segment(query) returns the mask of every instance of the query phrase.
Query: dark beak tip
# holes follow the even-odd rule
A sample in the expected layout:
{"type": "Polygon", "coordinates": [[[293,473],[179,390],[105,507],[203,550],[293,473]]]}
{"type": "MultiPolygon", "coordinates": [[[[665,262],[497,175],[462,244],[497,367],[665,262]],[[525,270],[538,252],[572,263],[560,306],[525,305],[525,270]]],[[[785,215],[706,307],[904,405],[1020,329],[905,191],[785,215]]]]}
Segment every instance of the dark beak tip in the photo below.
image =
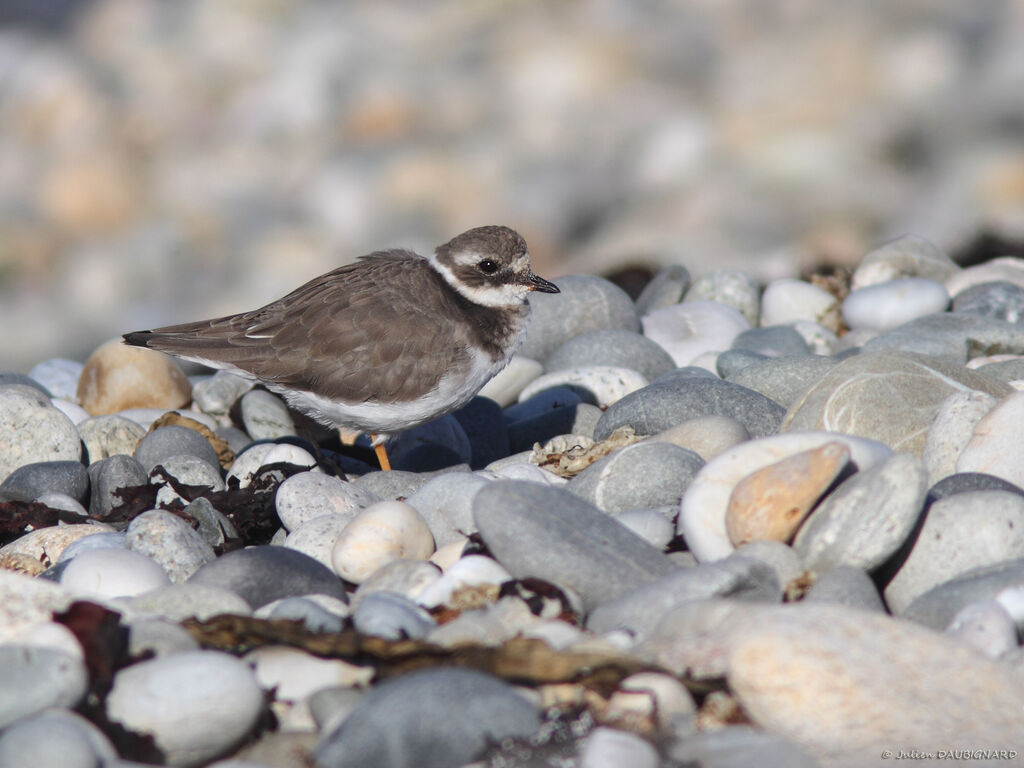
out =
{"type": "Polygon", "coordinates": [[[555,284],[536,275],[531,274],[530,279],[530,284],[531,290],[544,293],[555,294],[560,293],[560,289],[555,284]]]}

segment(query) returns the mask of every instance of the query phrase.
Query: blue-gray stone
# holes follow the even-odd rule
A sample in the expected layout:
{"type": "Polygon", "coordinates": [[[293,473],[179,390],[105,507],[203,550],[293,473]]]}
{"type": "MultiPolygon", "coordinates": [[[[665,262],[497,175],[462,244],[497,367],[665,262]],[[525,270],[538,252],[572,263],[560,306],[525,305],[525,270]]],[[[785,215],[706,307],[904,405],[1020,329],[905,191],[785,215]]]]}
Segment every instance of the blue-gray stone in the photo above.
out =
{"type": "Polygon", "coordinates": [[[587,607],[592,607],[667,574],[675,568],[663,553],[591,504],[564,489],[519,481],[495,481],[478,491],[473,501],[474,518],[481,536],[496,559],[516,578],[537,577],[571,589],[579,595],[587,607]]]}
{"type": "Polygon", "coordinates": [[[403,594],[387,591],[379,591],[367,595],[360,600],[352,616],[354,627],[361,633],[393,640],[404,639],[422,639],[438,626],[428,612],[403,594]]]}
{"type": "Polygon", "coordinates": [[[157,429],[147,434],[139,443],[135,450],[134,456],[147,473],[157,464],[172,456],[185,454],[194,456],[218,468],[219,464],[217,454],[210,442],[196,431],[182,426],[169,425],[157,429]]]}
{"type": "Polygon", "coordinates": [[[753,390],[712,377],[669,375],[668,376],[622,398],[607,409],[595,428],[594,439],[603,440],[619,427],[630,424],[639,435],[651,435],[692,419],[714,415],[731,417],[742,424],[754,439],[778,433],[786,409],[776,402],[753,390]]]}
{"type": "Polygon", "coordinates": [[[324,594],[347,602],[344,586],[335,573],[314,558],[292,549],[275,546],[256,546],[227,553],[202,566],[189,578],[188,582],[231,590],[247,601],[254,609],[281,598],[314,594],[324,594]]]}
{"type": "Polygon", "coordinates": [[[641,442],[618,450],[594,463],[572,478],[565,488],[585,499],[606,513],[616,513],[631,510],[678,504],[693,478],[704,464],[703,459],[692,451],[669,443],[655,442],[641,442]]]}
{"type": "Polygon", "coordinates": [[[917,353],[945,359],[962,365],[972,358],[980,355],[1011,354],[1019,355],[1024,354],[1024,327],[996,319],[965,313],[955,313],[946,312],[921,317],[871,339],[863,345],[864,352],[877,352],[887,350],[917,353]]]}
{"type": "Polygon", "coordinates": [[[459,464],[468,464],[471,460],[471,445],[469,439],[458,420],[450,413],[439,418],[404,431],[387,441],[386,448],[393,468],[408,471],[431,471],[459,464]]]}
{"type": "Polygon", "coordinates": [[[984,473],[970,472],[963,472],[950,475],[938,481],[927,491],[926,504],[929,505],[941,499],[961,493],[984,490],[1002,490],[1024,496],[1024,489],[1002,478],[984,473]]]}
{"type": "Polygon", "coordinates": [[[952,312],[957,313],[964,313],[997,319],[1017,325],[1024,325],[1024,287],[1005,281],[994,281],[973,285],[959,292],[952,298],[952,312]]]}
{"type": "Polygon", "coordinates": [[[874,582],[862,569],[848,565],[840,565],[819,575],[803,598],[803,602],[814,602],[839,604],[858,609],[879,612],[885,611],[881,597],[874,582]]]}
{"type": "Polygon", "coordinates": [[[230,539],[236,539],[241,536],[233,523],[223,514],[213,507],[212,503],[206,497],[199,497],[185,507],[183,513],[198,523],[198,532],[203,539],[214,548],[220,546],[230,539]]]}
{"type": "Polygon", "coordinates": [[[972,569],[933,587],[915,598],[900,615],[901,619],[909,620],[940,631],[946,628],[960,610],[970,604],[997,598],[1005,590],[1021,590],[1024,586],[1024,558],[1015,558],[972,569]]]}
{"type": "Polygon", "coordinates": [[[356,706],[339,727],[322,738],[313,755],[315,764],[321,768],[453,768],[472,762],[489,747],[505,738],[530,736],[541,724],[535,707],[505,682],[480,672],[448,667],[412,673],[386,682],[372,689],[356,706]]]}
{"type": "Polygon", "coordinates": [[[675,368],[675,364],[668,352],[655,342],[639,333],[626,330],[600,330],[580,334],[558,347],[544,362],[545,370],[549,372],[583,366],[608,366],[629,368],[640,372],[647,380],[651,381],[675,368]]]}
{"type": "Polygon", "coordinates": [[[46,461],[21,466],[9,475],[0,486],[0,499],[27,501],[33,500],[46,493],[60,493],[71,497],[80,502],[85,502],[88,496],[89,478],[87,469],[80,462],[70,461],[46,461]]]}
{"type": "Polygon", "coordinates": [[[24,374],[13,372],[0,372],[0,387],[11,385],[17,385],[29,387],[44,395],[47,400],[53,397],[52,393],[43,385],[31,377],[24,374]]]}
{"type": "Polygon", "coordinates": [[[138,461],[131,457],[123,454],[116,454],[92,464],[88,468],[91,490],[89,509],[90,515],[104,517],[110,513],[113,508],[121,505],[122,501],[114,496],[114,492],[119,489],[134,486],[146,485],[148,480],[146,471],[138,461]]]}
{"type": "Polygon", "coordinates": [[[577,406],[583,403],[577,391],[568,387],[558,386],[538,393],[524,402],[516,404],[505,409],[505,416],[511,453],[517,453],[531,448],[535,442],[543,443],[555,436],[572,433],[577,417],[577,406]]]}
{"type": "Polygon", "coordinates": [[[58,563],[65,563],[80,553],[88,550],[104,548],[128,549],[126,533],[122,532],[108,531],[81,537],[70,543],[61,553],[58,559],[58,563]]]}
{"type": "Polygon", "coordinates": [[[271,611],[268,618],[275,620],[281,619],[302,621],[306,629],[312,632],[325,633],[336,633],[342,630],[344,623],[343,618],[327,610],[314,601],[304,597],[294,597],[281,600],[271,611]]]}
{"type": "Polygon", "coordinates": [[[814,355],[803,355],[799,356],[763,359],[741,369],[723,376],[730,382],[758,392],[784,407],[788,408],[795,404],[802,394],[816,383],[839,363],[838,358],[814,355]]]}
{"type": "Polygon", "coordinates": [[[731,349],[719,353],[715,360],[716,371],[721,378],[727,379],[748,367],[768,359],[766,355],[757,352],[746,350],[735,350],[731,349]]]}
{"type": "Polygon", "coordinates": [[[61,358],[54,358],[37,363],[29,372],[28,376],[37,382],[50,392],[52,397],[66,400],[70,402],[77,402],[77,389],[80,376],[84,366],[82,362],[61,358]]]}
{"type": "Polygon", "coordinates": [[[589,275],[567,275],[554,281],[562,293],[556,294],[531,293],[529,300],[532,310],[529,317],[523,343],[518,353],[533,360],[544,360],[556,349],[570,339],[587,331],[611,329],[623,329],[636,332],[640,330],[640,321],[634,304],[626,292],[606,279],[589,275]]]}
{"type": "Polygon", "coordinates": [[[470,467],[475,470],[483,468],[492,462],[510,455],[510,444],[502,408],[491,399],[479,396],[474,398],[465,406],[452,414],[462,427],[470,444],[471,450],[470,467]]]}
{"type": "Polygon", "coordinates": [[[641,292],[635,303],[638,314],[642,316],[660,308],[680,303],[691,285],[691,277],[687,269],[681,265],[675,264],[663,268],[651,279],[641,292]]]}
{"type": "Polygon", "coordinates": [[[779,357],[800,356],[810,354],[810,350],[803,336],[791,326],[785,325],[752,328],[737,335],[733,341],[730,349],[753,352],[770,357],[779,357]]]}
{"type": "Polygon", "coordinates": [[[822,768],[821,764],[795,744],[779,736],[747,726],[730,726],[686,735],[669,747],[669,756],[678,764],[703,768],[749,768],[754,765],[760,768],[822,768]]]}

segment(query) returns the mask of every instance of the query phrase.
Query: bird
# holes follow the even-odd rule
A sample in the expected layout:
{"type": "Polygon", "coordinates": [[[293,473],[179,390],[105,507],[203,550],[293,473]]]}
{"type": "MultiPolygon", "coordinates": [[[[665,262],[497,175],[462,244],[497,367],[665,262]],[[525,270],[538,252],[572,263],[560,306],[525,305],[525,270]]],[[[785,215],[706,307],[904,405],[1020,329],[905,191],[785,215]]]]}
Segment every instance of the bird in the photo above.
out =
{"type": "Polygon", "coordinates": [[[527,244],[521,235],[507,226],[483,226],[464,231],[425,256],[406,249],[376,251],[315,278],[277,300],[253,311],[123,334],[125,344],[152,349],[251,379],[282,396],[290,406],[332,429],[346,428],[369,432],[381,469],[391,469],[384,442],[390,436],[463,407],[505,366],[522,343],[530,310],[528,296],[533,292],[559,294],[558,286],[532,272],[527,244]]]}

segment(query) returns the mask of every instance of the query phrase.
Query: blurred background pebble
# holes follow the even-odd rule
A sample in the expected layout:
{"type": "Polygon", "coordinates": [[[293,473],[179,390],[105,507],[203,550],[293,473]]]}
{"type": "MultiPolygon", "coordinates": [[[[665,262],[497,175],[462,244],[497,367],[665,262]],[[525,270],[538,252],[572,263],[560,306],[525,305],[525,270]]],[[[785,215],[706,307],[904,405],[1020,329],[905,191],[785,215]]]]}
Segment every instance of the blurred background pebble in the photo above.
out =
{"type": "Polygon", "coordinates": [[[0,21],[0,370],[22,370],[55,355],[80,359],[100,341],[124,331],[249,309],[283,294],[304,280],[379,247],[406,246],[426,251],[469,226],[506,223],[526,235],[539,273],[550,276],[682,263],[696,276],[718,268],[739,268],[761,281],[798,274],[814,266],[854,264],[879,241],[908,231],[927,237],[955,256],[981,244],[1009,254],[1024,237],[1024,3],[1013,0],[863,0],[830,4],[814,0],[676,0],[327,2],[311,0],[2,0],[0,21]]]}

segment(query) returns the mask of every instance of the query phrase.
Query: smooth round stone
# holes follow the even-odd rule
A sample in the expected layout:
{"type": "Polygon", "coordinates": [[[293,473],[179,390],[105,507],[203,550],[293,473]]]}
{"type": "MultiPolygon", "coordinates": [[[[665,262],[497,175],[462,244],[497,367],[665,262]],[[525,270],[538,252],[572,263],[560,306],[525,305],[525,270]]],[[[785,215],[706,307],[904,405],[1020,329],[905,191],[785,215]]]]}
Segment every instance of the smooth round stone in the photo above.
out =
{"type": "Polygon", "coordinates": [[[731,349],[747,351],[773,358],[810,355],[810,351],[807,343],[799,332],[789,325],[778,325],[766,327],[755,327],[741,333],[734,339],[731,349]]]}
{"type": "MultiPolygon", "coordinates": [[[[660,550],[664,550],[675,535],[675,527],[673,521],[659,509],[634,509],[613,515],[616,520],[630,530],[660,550]]],[[[674,515],[676,507],[674,505],[668,508],[674,515]]]]}
{"type": "Polygon", "coordinates": [[[90,462],[95,462],[118,454],[133,455],[138,444],[147,433],[142,426],[131,420],[115,414],[92,417],[78,424],[78,431],[87,448],[90,462]]]}
{"type": "Polygon", "coordinates": [[[122,532],[106,531],[101,530],[91,535],[86,535],[71,542],[63,549],[56,562],[64,562],[87,550],[104,548],[127,549],[126,535],[122,532]]]}
{"type": "Polygon", "coordinates": [[[356,607],[352,617],[355,629],[364,634],[392,640],[425,638],[437,625],[428,612],[405,596],[394,592],[378,591],[365,596],[356,607]]]}
{"type": "Polygon", "coordinates": [[[99,768],[118,758],[117,751],[103,732],[83,717],[72,711],[63,709],[53,709],[15,723],[0,734],[0,768],[19,768],[23,766],[59,766],[63,768],[99,768]]]}
{"type": "Polygon", "coordinates": [[[638,435],[652,435],[692,419],[709,416],[727,416],[741,423],[752,437],[763,437],[777,433],[785,412],[782,406],[752,390],[711,377],[674,377],[663,379],[623,398],[606,410],[595,427],[594,438],[603,441],[620,426],[631,425],[638,435]]]}
{"type": "Polygon", "coordinates": [[[627,765],[633,768],[658,768],[660,760],[657,750],[647,741],[637,735],[607,727],[598,727],[589,733],[580,744],[580,768],[619,768],[627,765]]]}
{"type": "Polygon", "coordinates": [[[1004,606],[995,600],[970,604],[959,610],[946,630],[948,635],[976,649],[989,658],[998,659],[1018,647],[1018,634],[1016,624],[1004,606]]]}
{"type": "Polygon", "coordinates": [[[450,473],[455,474],[459,472],[416,473],[397,470],[393,470],[389,472],[370,472],[355,479],[352,483],[360,488],[370,491],[383,500],[406,498],[411,496],[434,477],[450,473]]]}
{"type": "Polygon", "coordinates": [[[29,372],[28,376],[49,391],[51,397],[75,402],[78,383],[84,366],[81,362],[62,358],[54,358],[36,364],[29,372]]]}
{"type": "Polygon", "coordinates": [[[692,451],[707,461],[731,447],[751,438],[745,427],[734,419],[724,416],[707,416],[689,420],[651,436],[652,441],[667,442],[692,451]]]}
{"type": "Polygon", "coordinates": [[[911,552],[884,590],[885,600],[894,614],[901,614],[914,599],[936,586],[973,568],[990,565],[998,561],[1024,556],[1024,499],[1020,495],[1002,491],[976,491],[941,499],[932,504],[911,552]]]}
{"type": "Polygon", "coordinates": [[[463,539],[477,531],[472,512],[472,502],[476,493],[489,482],[484,476],[472,473],[451,473],[434,477],[405,501],[415,509],[427,524],[438,548],[463,539]]]}
{"type": "Polygon", "coordinates": [[[603,511],[614,514],[631,510],[678,504],[693,478],[705,463],[697,454],[669,443],[645,441],[618,450],[592,464],[570,480],[565,489],[585,499],[603,511]]]}
{"type": "Polygon", "coordinates": [[[820,574],[804,596],[803,602],[837,604],[862,610],[884,613],[885,609],[877,589],[871,578],[862,569],[848,565],[839,565],[820,574]]]}
{"type": "Polygon", "coordinates": [[[392,562],[380,568],[359,585],[352,599],[353,605],[357,605],[364,597],[377,592],[386,592],[399,594],[412,601],[422,603],[421,594],[442,577],[438,566],[431,561],[423,560],[401,559],[392,562]]]}
{"type": "Polygon", "coordinates": [[[229,412],[234,403],[254,386],[253,381],[226,371],[217,371],[214,375],[198,382],[192,387],[192,396],[193,404],[203,412],[215,417],[219,422],[226,423],[230,421],[229,412]]]}
{"type": "Polygon", "coordinates": [[[287,533],[283,546],[300,552],[316,560],[333,571],[333,551],[334,545],[341,533],[359,510],[353,510],[351,514],[342,514],[330,513],[306,520],[287,533]]]}
{"type": "Polygon", "coordinates": [[[959,391],[979,390],[1000,398],[1010,392],[1008,388],[966,368],[937,359],[906,352],[885,351],[871,353],[865,352],[845,360],[827,373],[790,408],[782,424],[781,431],[830,430],[877,440],[896,450],[922,454],[928,430],[942,403],[949,395],[959,391]]]}
{"type": "Polygon", "coordinates": [[[972,435],[960,453],[955,465],[956,472],[972,472],[994,475],[1018,486],[1024,485],[1024,447],[1021,443],[1019,425],[1024,417],[1024,392],[1016,392],[1004,398],[982,416],[975,424],[972,435]]]}
{"type": "Polygon", "coordinates": [[[47,493],[57,493],[69,496],[79,501],[87,499],[89,481],[86,468],[79,461],[47,461],[24,465],[13,471],[0,485],[0,499],[28,501],[47,493]]]}
{"type": "Polygon", "coordinates": [[[1021,592],[1021,586],[1024,582],[1024,558],[1015,558],[990,565],[971,569],[954,578],[947,580],[915,598],[900,617],[942,632],[951,623],[959,611],[971,604],[993,599],[997,600],[1013,615],[1019,626],[1024,624],[1024,596],[1021,592]]]}
{"type": "Polygon", "coordinates": [[[843,319],[850,328],[882,332],[890,330],[917,318],[943,311],[949,306],[950,297],[942,283],[921,278],[906,278],[875,284],[852,291],[844,300],[842,306],[843,319]]]}
{"type": "Polygon", "coordinates": [[[692,764],[708,768],[745,768],[756,765],[760,768],[820,768],[821,764],[793,743],[779,736],[746,726],[727,726],[727,727],[693,733],[686,733],[684,737],[676,740],[670,746],[670,756],[684,765],[692,764]]]}
{"type": "Polygon", "coordinates": [[[644,335],[667,351],[677,366],[688,366],[704,352],[728,350],[738,334],[750,328],[750,324],[739,311],[730,306],[712,301],[689,301],[654,311],[642,318],[644,335]]]}
{"type": "Polygon", "coordinates": [[[554,387],[566,386],[587,391],[599,407],[605,408],[625,396],[640,389],[650,383],[643,375],[630,368],[594,365],[563,369],[540,376],[528,385],[519,396],[521,402],[541,392],[554,387]]]}
{"type": "Polygon", "coordinates": [[[906,277],[920,277],[944,283],[962,270],[945,252],[925,238],[914,234],[906,234],[886,242],[866,255],[852,276],[852,288],[856,290],[867,286],[906,277]]]}
{"type": "MultiPolygon", "coordinates": [[[[349,614],[348,606],[340,601],[329,600],[336,603],[332,611],[322,605],[317,600],[305,597],[292,597],[280,600],[262,607],[257,613],[271,620],[300,620],[308,631],[320,633],[337,633],[343,629],[345,617],[349,614]]],[[[320,600],[325,600],[324,596],[314,596],[320,600]]]]}
{"type": "Polygon", "coordinates": [[[696,705],[688,689],[674,676],[657,672],[639,672],[624,678],[608,701],[608,714],[611,721],[641,717],[650,720],[659,728],[668,729],[683,723],[688,723],[696,713],[696,705]]]}
{"type": "Polygon", "coordinates": [[[88,515],[88,512],[82,504],[76,499],[65,494],[48,492],[36,497],[35,501],[53,509],[61,510],[84,516],[88,515]]]}
{"type": "Polygon", "coordinates": [[[643,289],[635,301],[637,312],[641,317],[656,309],[680,303],[691,285],[691,277],[687,269],[683,265],[673,264],[659,270],[643,289]]]}
{"type": "Polygon", "coordinates": [[[751,326],[757,325],[760,314],[760,287],[756,281],[746,273],[733,270],[718,270],[698,277],[686,293],[684,302],[708,301],[720,303],[737,309],[751,326]]]}
{"type": "Polygon", "coordinates": [[[456,418],[449,413],[439,418],[404,431],[389,440],[386,445],[390,461],[395,469],[411,471],[430,471],[461,463],[468,464],[472,458],[472,448],[468,437],[456,418]],[[440,449],[446,449],[454,457],[454,461],[445,461],[435,462],[433,455],[442,453],[440,449]]]}
{"type": "Polygon", "coordinates": [[[740,444],[714,458],[696,476],[682,499],[676,530],[685,538],[688,548],[700,562],[727,557],[734,549],[726,530],[726,515],[730,497],[737,483],[751,473],[797,453],[816,448],[833,441],[843,441],[849,448],[853,462],[863,470],[888,457],[892,451],[876,441],[830,432],[821,431],[774,436],[740,444]]]}
{"type": "Polygon", "coordinates": [[[287,464],[310,469],[317,473],[317,459],[307,450],[299,446],[288,443],[275,443],[263,457],[261,467],[266,467],[276,464],[287,464]]]}
{"type": "Polygon", "coordinates": [[[520,354],[535,360],[544,360],[556,349],[570,339],[585,332],[610,329],[639,330],[639,321],[634,303],[625,291],[609,281],[593,275],[567,275],[554,281],[562,293],[555,295],[532,293],[529,298],[531,309],[520,354]]]}
{"type": "Polygon", "coordinates": [[[109,548],[96,548],[82,552],[69,562],[60,577],[61,586],[73,593],[104,598],[123,597],[138,595],[169,584],[170,580],[166,571],[159,563],[143,554],[125,549],[109,548]]]}
{"type": "Polygon", "coordinates": [[[318,472],[303,472],[289,477],[278,487],[275,497],[275,507],[282,524],[290,531],[314,518],[330,514],[341,515],[350,519],[362,509],[380,500],[372,493],[340,479],[318,472]]]}
{"type": "Polygon", "coordinates": [[[657,549],[586,501],[565,490],[523,482],[500,480],[481,488],[473,502],[474,516],[481,536],[498,562],[517,578],[537,577],[571,589],[579,594],[586,606],[591,607],[658,578],[674,569],[670,561],[657,549]]]}
{"type": "Polygon", "coordinates": [[[283,436],[296,434],[294,422],[283,400],[279,397],[265,390],[253,389],[246,393],[241,399],[241,415],[245,430],[254,440],[267,439],[276,439],[283,436]]]}
{"type": "Polygon", "coordinates": [[[160,658],[180,653],[199,650],[198,642],[179,623],[159,618],[133,620],[129,626],[129,642],[128,653],[135,658],[151,654],[153,658],[160,658]]]}
{"type": "Polygon", "coordinates": [[[51,403],[55,408],[66,416],[77,427],[80,423],[89,419],[90,415],[83,408],[72,402],[58,398],[53,398],[51,403]]]}
{"type": "Polygon", "coordinates": [[[730,349],[717,354],[714,358],[714,370],[720,378],[726,379],[752,365],[767,359],[765,355],[751,351],[730,349]]]}
{"type": "Polygon", "coordinates": [[[63,624],[49,622],[25,627],[16,632],[3,642],[10,644],[45,648],[65,653],[75,658],[84,660],[84,650],[75,634],[63,624]]]}
{"type": "Polygon", "coordinates": [[[666,615],[675,608],[691,601],[722,597],[755,601],[777,602],[782,597],[782,589],[772,567],[758,560],[740,555],[734,555],[717,562],[701,564],[695,567],[676,569],[656,581],[639,587],[598,605],[587,618],[587,628],[593,632],[602,633],[625,630],[639,642],[651,634],[666,615]]]}
{"type": "Polygon", "coordinates": [[[123,505],[123,500],[114,495],[117,490],[128,487],[146,485],[148,480],[146,470],[136,459],[119,453],[90,465],[88,470],[91,484],[89,514],[99,517],[105,517],[115,508],[123,505]]]}
{"type": "Polygon", "coordinates": [[[1024,286],[1006,282],[992,282],[976,284],[954,295],[952,302],[952,311],[988,317],[1019,325],[1024,323],[1024,286]]]}
{"type": "Polygon", "coordinates": [[[415,509],[406,503],[395,501],[382,501],[362,510],[348,524],[335,542],[332,557],[335,571],[346,580],[358,584],[383,565],[401,558],[424,559],[430,556],[435,548],[433,537],[427,524],[415,509]]]}
{"type": "Polygon", "coordinates": [[[54,407],[38,393],[22,387],[9,386],[0,388],[0,443],[4,448],[0,453],[0,482],[4,481],[12,472],[20,467],[41,462],[65,461],[78,462],[81,457],[81,442],[74,425],[70,419],[54,407]]]}
{"type": "Polygon", "coordinates": [[[732,543],[737,547],[755,540],[789,541],[812,508],[849,464],[850,450],[844,443],[836,441],[792,455],[749,474],[738,482],[731,493],[726,513],[726,529],[732,543]]]}
{"type": "Polygon", "coordinates": [[[156,499],[157,505],[171,504],[176,500],[188,505],[188,500],[177,493],[168,481],[172,478],[180,484],[188,486],[201,486],[216,492],[222,491],[226,488],[219,469],[203,460],[188,454],[171,456],[160,462],[159,467],[154,467],[149,474],[150,483],[161,486],[158,491],[156,499]]]}
{"type": "Polygon", "coordinates": [[[670,355],[656,343],[642,334],[624,330],[601,330],[581,334],[571,339],[554,351],[544,363],[544,368],[550,372],[580,367],[596,366],[626,367],[637,371],[649,381],[677,367],[670,355]]]}
{"type": "Polygon", "coordinates": [[[160,408],[166,410],[182,407],[190,401],[191,386],[177,362],[169,356],[148,349],[126,345],[118,338],[103,344],[92,353],[85,363],[78,383],[75,400],[92,415],[109,414],[132,408],[160,408]]]}
{"type": "Polygon", "coordinates": [[[129,549],[150,557],[162,567],[173,583],[184,583],[202,566],[217,559],[213,549],[200,534],[178,516],[161,510],[151,510],[143,513],[134,518],[126,530],[126,541],[129,549]]]}
{"type": "Polygon", "coordinates": [[[0,548],[0,558],[7,557],[16,554],[25,555],[42,564],[47,568],[59,561],[64,551],[76,541],[111,531],[108,525],[80,524],[78,525],[65,525],[46,527],[30,531],[0,548]]]}
{"type": "Polygon", "coordinates": [[[944,359],[951,363],[963,365],[979,350],[997,349],[1006,354],[1024,355],[1024,328],[997,320],[968,314],[942,312],[918,318],[887,332],[881,333],[862,343],[863,352],[875,352],[888,350],[913,353],[944,359]]]}
{"type": "Polygon", "coordinates": [[[1014,257],[1000,257],[962,270],[955,273],[945,280],[945,285],[950,294],[954,296],[975,285],[994,282],[1007,282],[1024,287],[1024,260],[1014,257]]]}
{"type": "Polygon", "coordinates": [[[887,561],[911,534],[924,506],[927,489],[927,477],[921,461],[909,454],[898,453],[848,478],[818,506],[800,529],[794,542],[794,548],[809,569],[822,572],[840,565],[851,565],[871,572],[887,561]]]}
{"type": "Polygon", "coordinates": [[[263,464],[263,458],[277,446],[273,443],[259,443],[253,444],[237,456],[227,473],[226,480],[230,486],[234,480],[240,488],[248,487],[251,483],[253,477],[263,464]]]}
{"type": "Polygon", "coordinates": [[[510,449],[508,434],[501,407],[495,402],[485,397],[473,397],[467,405],[451,414],[459,423],[469,441],[471,458],[470,465],[473,470],[481,469],[493,461],[509,455],[510,449]]]}
{"type": "Polygon", "coordinates": [[[834,358],[812,355],[804,355],[796,357],[772,358],[757,361],[725,377],[728,382],[756,391],[785,408],[789,408],[798,401],[807,389],[815,384],[840,362],[834,358]]]}
{"type": "Polygon", "coordinates": [[[521,391],[534,379],[543,373],[544,367],[540,362],[520,355],[514,355],[507,366],[486,383],[480,391],[479,396],[486,397],[498,403],[502,408],[516,402],[521,391]]]}
{"type": "Polygon", "coordinates": [[[255,609],[280,598],[313,594],[324,594],[347,602],[344,587],[331,570],[311,557],[289,548],[272,546],[257,546],[229,552],[200,568],[190,579],[190,583],[219,587],[235,592],[248,602],[255,609]]]}
{"type": "Polygon", "coordinates": [[[451,605],[451,601],[458,591],[465,588],[478,588],[484,586],[498,587],[504,582],[512,580],[511,574],[496,561],[491,558],[478,555],[468,555],[458,560],[441,575],[425,587],[416,598],[419,603],[430,608],[442,605],[451,605]]]}
{"type": "Polygon", "coordinates": [[[472,762],[487,747],[505,738],[530,736],[540,726],[540,718],[533,705],[503,681],[479,672],[453,668],[442,668],[407,674],[374,687],[336,730],[326,734],[312,755],[316,764],[325,768],[359,768],[370,765],[415,765],[421,768],[447,768],[472,762]]]}
{"type": "Polygon", "coordinates": [[[255,725],[263,707],[263,695],[252,671],[246,663],[224,653],[212,651],[194,651],[138,663],[118,671],[106,703],[107,717],[136,733],[151,734],[170,765],[199,766],[226,752],[242,740],[255,725]]]}
{"type": "Polygon", "coordinates": [[[186,427],[169,425],[149,432],[137,445],[134,456],[148,474],[158,464],[173,456],[190,455],[203,460],[212,467],[219,467],[219,461],[215,450],[208,440],[196,431],[186,427]]]}
{"type": "Polygon", "coordinates": [[[767,285],[761,297],[761,310],[760,325],[765,327],[792,324],[798,321],[809,321],[817,323],[834,332],[838,331],[840,318],[839,302],[834,295],[824,289],[805,281],[788,278],[773,281],[767,285]]]}
{"type": "Polygon", "coordinates": [[[153,615],[179,622],[192,617],[203,620],[222,614],[232,614],[246,616],[252,612],[247,602],[230,590],[192,583],[169,585],[155,589],[138,596],[120,600],[129,611],[139,615],[153,615]]]}
{"type": "Polygon", "coordinates": [[[784,588],[791,582],[805,573],[806,569],[800,558],[792,548],[783,542],[768,540],[758,540],[749,542],[737,548],[737,554],[759,561],[771,567],[775,573],[779,584],[784,588]]]}
{"type": "Polygon", "coordinates": [[[41,647],[6,644],[0,646],[0,678],[5,682],[0,688],[0,730],[20,719],[53,707],[75,707],[85,694],[88,684],[88,673],[82,660],[63,652],[41,647]]]}
{"type": "Polygon", "coordinates": [[[957,460],[972,438],[975,426],[999,401],[990,394],[974,390],[955,392],[942,401],[928,432],[922,456],[928,475],[929,483],[934,484],[943,478],[956,473],[957,460]]]}

